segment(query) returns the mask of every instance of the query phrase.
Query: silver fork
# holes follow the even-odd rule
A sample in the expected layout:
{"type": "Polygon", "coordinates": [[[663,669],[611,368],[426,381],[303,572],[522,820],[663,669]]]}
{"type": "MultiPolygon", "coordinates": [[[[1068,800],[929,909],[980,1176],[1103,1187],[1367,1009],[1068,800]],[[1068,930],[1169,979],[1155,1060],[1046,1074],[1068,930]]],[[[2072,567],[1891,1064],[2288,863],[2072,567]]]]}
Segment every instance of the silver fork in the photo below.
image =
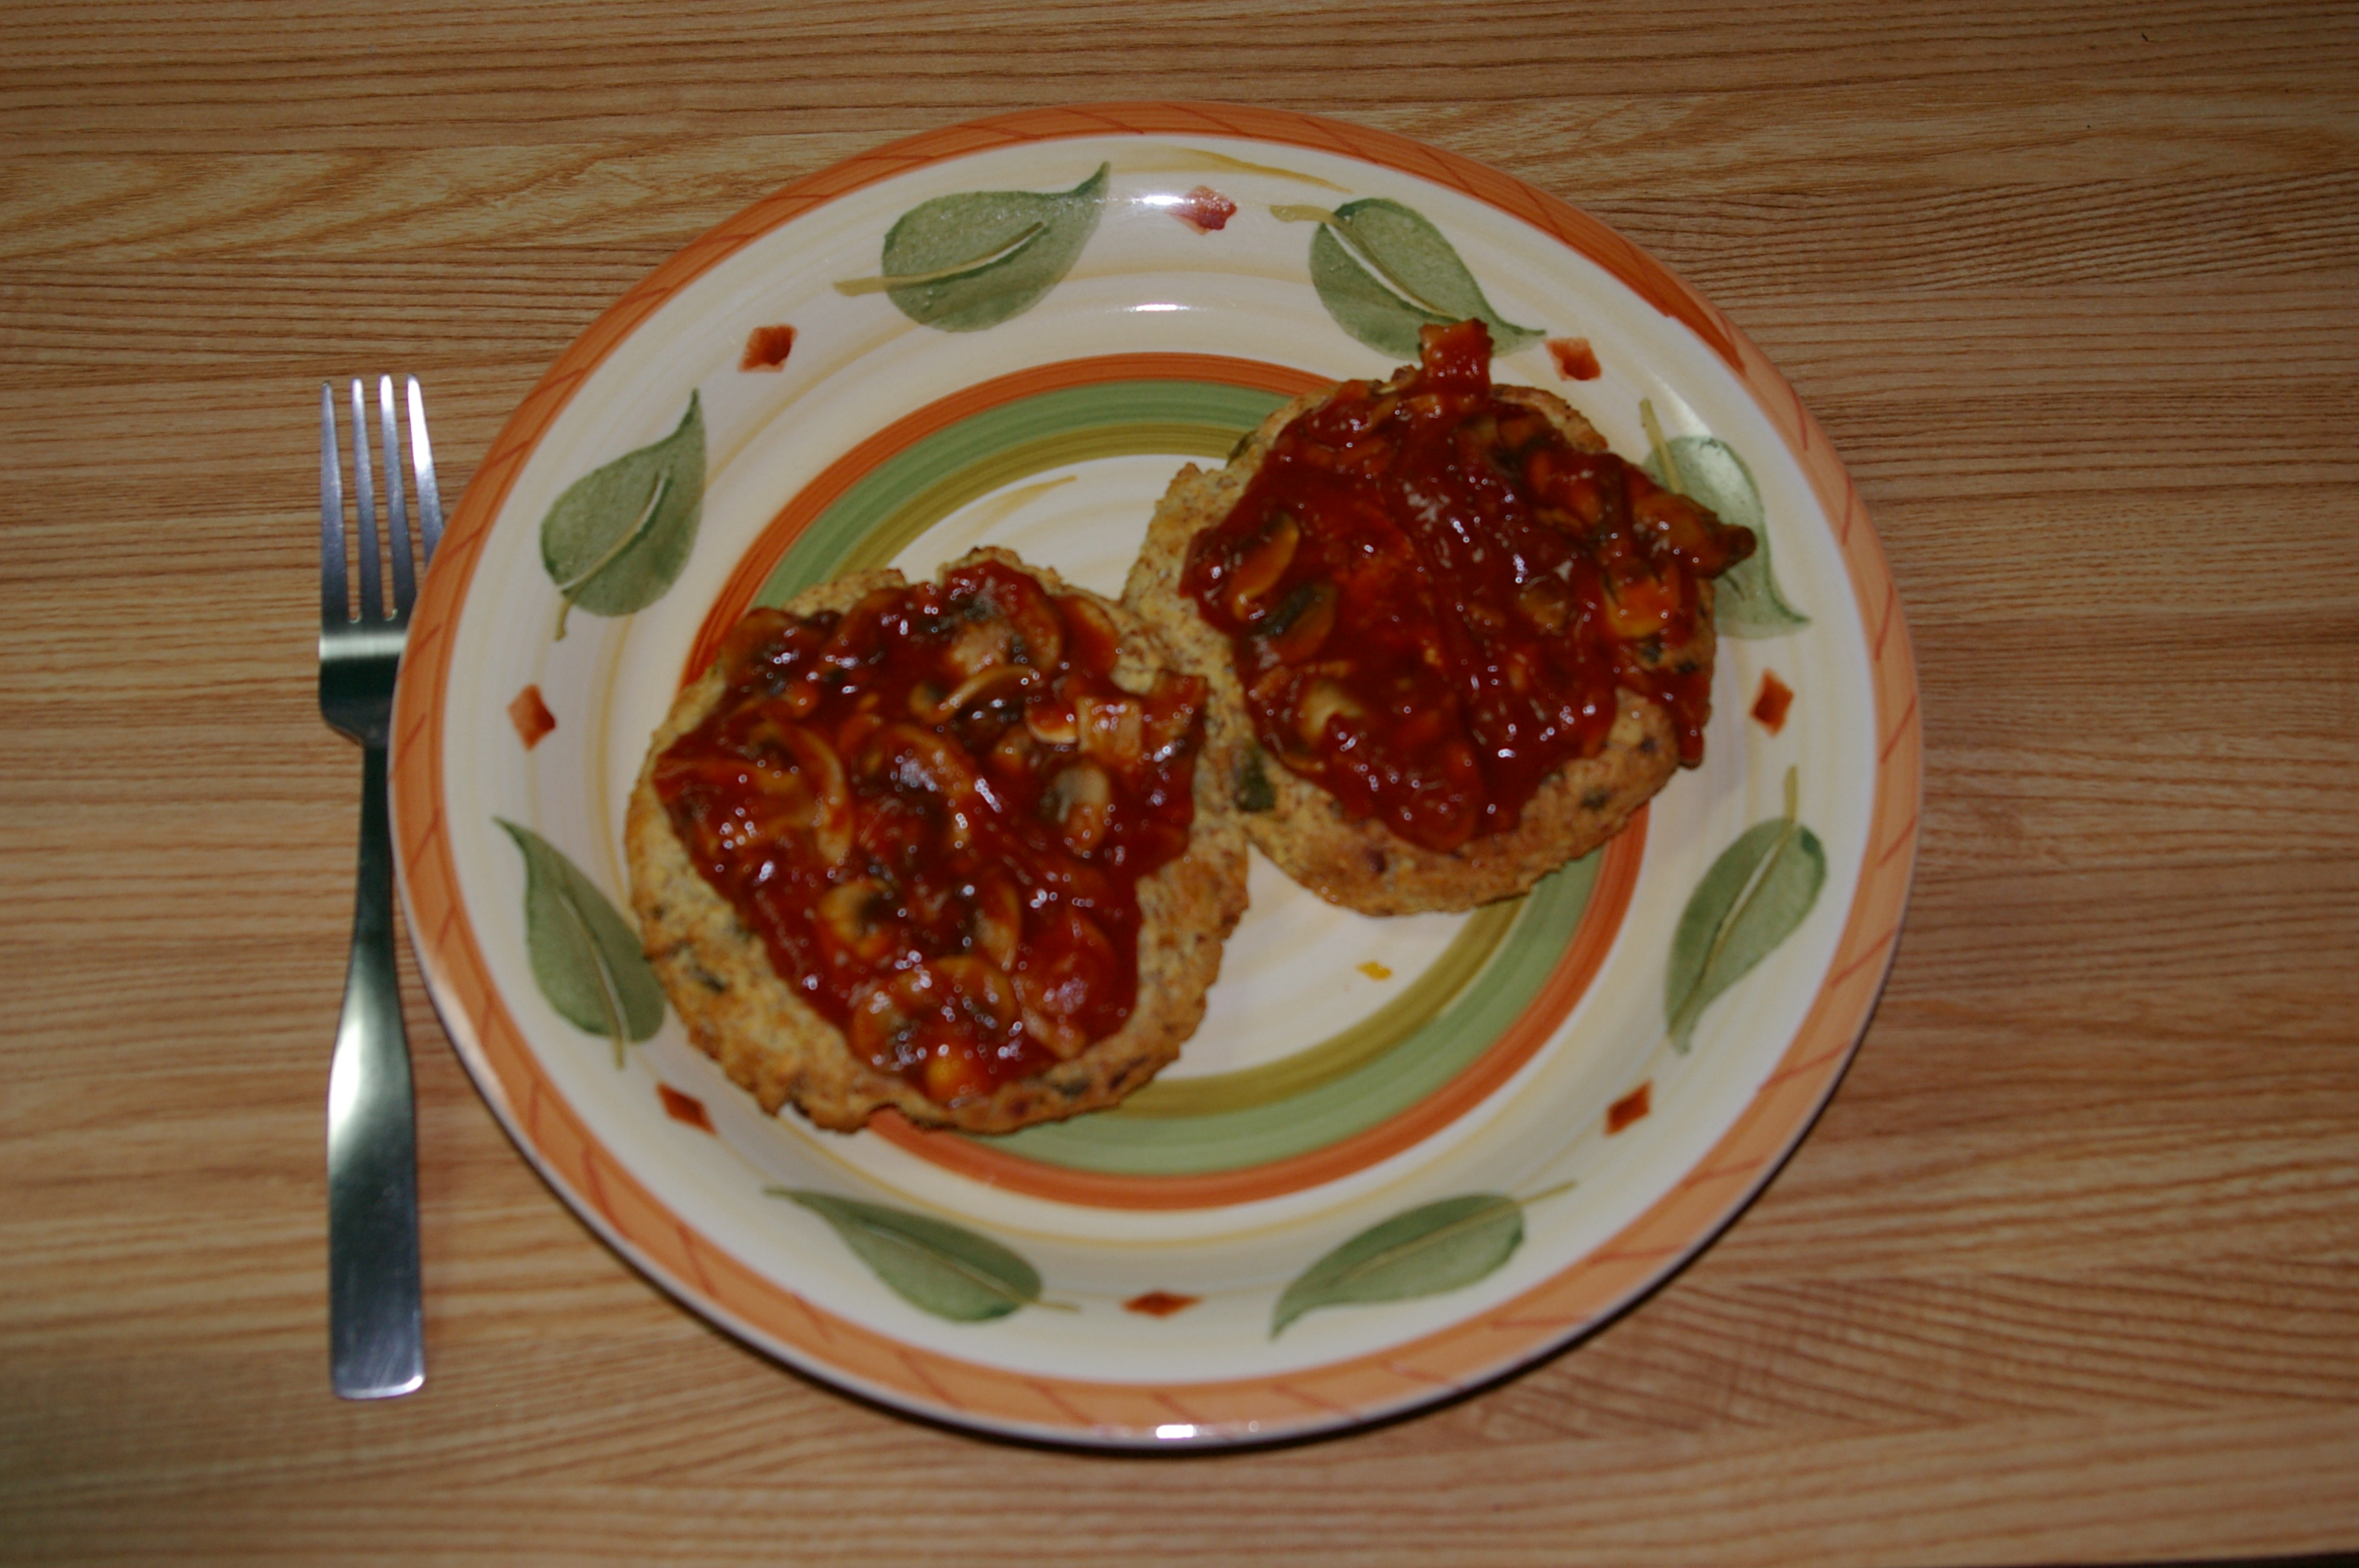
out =
{"type": "MultiPolygon", "coordinates": [[[[392,379],[380,377],[378,395],[392,610],[385,609],[364,383],[351,384],[354,510],[349,547],[333,388],[321,385],[321,708],[329,724],[364,747],[364,781],[355,912],[346,987],[330,1073],[328,1137],[332,1378],[335,1393],[348,1399],[388,1398],[414,1391],[424,1380],[412,1077],[396,975],[391,892],[393,866],[386,794],[387,742],[395,679],[416,589],[392,379]],[[358,565],[357,616],[349,591],[347,559],[358,565]]],[[[430,559],[441,535],[441,513],[419,382],[407,380],[407,413],[419,514],[419,567],[430,559]]]]}

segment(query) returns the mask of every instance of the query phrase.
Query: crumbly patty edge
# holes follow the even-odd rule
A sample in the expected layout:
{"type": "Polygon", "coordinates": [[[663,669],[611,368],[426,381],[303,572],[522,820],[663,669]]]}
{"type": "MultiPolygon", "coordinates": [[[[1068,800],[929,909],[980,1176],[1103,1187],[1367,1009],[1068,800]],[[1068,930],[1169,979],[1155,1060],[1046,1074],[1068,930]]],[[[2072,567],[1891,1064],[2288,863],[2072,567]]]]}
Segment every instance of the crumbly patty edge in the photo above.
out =
{"type": "MultiPolygon", "coordinates": [[[[1266,791],[1267,808],[1240,812],[1252,842],[1293,879],[1330,903],[1372,915],[1465,910],[1518,893],[1617,834],[1678,770],[1677,738],[1669,715],[1655,702],[1625,689],[1617,692],[1616,714],[1601,752],[1555,770],[1527,804],[1516,827],[1443,853],[1413,844],[1374,818],[1350,816],[1328,790],[1294,773],[1258,744],[1227,635],[1206,622],[1180,583],[1192,540],[1235,507],[1281,430],[1330,395],[1300,395],[1267,417],[1220,470],[1183,467],[1159,502],[1125,589],[1124,602],[1158,635],[1182,666],[1206,678],[1212,692],[1211,725],[1240,771],[1229,778],[1232,796],[1266,791]]],[[[1606,444],[1584,417],[1557,395],[1536,388],[1499,387],[1498,396],[1538,411],[1582,450],[1603,451],[1606,444]]],[[[1660,654],[1665,661],[1711,660],[1714,653],[1707,581],[1694,638],[1660,654]]]]}
{"type": "MultiPolygon", "coordinates": [[[[761,941],[695,868],[652,786],[654,760],[711,712],[726,685],[716,668],[684,688],[653,737],[625,815],[625,848],[643,946],[690,1039],[773,1115],[792,1103],[816,1126],[850,1132],[888,1107],[919,1125],[995,1134],[1113,1105],[1172,1061],[1202,1018],[1205,994],[1219,973],[1223,944],[1245,907],[1245,839],[1225,783],[1235,763],[1207,737],[1195,771],[1194,816],[1186,853],[1137,883],[1140,910],[1137,1000],[1122,1028],[1062,1062],[973,1099],[941,1106],[908,1082],[854,1057],[842,1031],[817,1012],[777,973],[761,941]]],[[[1108,611],[1123,632],[1125,660],[1143,654],[1145,670],[1180,667],[1143,625],[1122,607],[1002,550],[985,548],[940,568],[988,558],[1027,573],[1052,593],[1083,595],[1108,611]]],[[[900,573],[889,569],[858,574],[812,588],[785,607],[799,617],[842,611],[876,588],[908,586],[900,573]]]]}

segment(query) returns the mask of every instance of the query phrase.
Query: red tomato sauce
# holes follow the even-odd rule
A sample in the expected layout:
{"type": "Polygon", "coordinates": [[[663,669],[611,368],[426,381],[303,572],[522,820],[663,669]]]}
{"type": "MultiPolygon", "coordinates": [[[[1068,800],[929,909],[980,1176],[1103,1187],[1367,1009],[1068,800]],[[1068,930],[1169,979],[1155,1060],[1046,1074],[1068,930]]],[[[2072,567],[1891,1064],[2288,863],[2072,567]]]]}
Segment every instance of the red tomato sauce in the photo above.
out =
{"type": "Polygon", "coordinates": [[[1228,634],[1257,737],[1287,768],[1329,791],[1351,816],[1376,818],[1408,841],[1440,852],[1515,826],[1530,797],[1556,768],[1603,748],[1623,688],[1655,700],[1671,716],[1683,764],[1700,762],[1710,699],[1708,665],[1658,655],[1692,637],[1702,581],[1753,553],[1754,538],[1612,454],[1579,451],[1544,416],[1492,393],[1488,329],[1473,320],[1423,330],[1420,361],[1385,383],[1350,382],[1281,432],[1236,507],[1193,543],[1181,583],[1209,623],[1228,634]]]}
{"type": "Polygon", "coordinates": [[[959,566],[940,584],[876,590],[845,611],[802,618],[757,608],[734,629],[719,657],[727,688],[711,715],[657,760],[653,786],[700,871],[765,943],[775,969],[818,1012],[842,1029],[855,1055],[950,1104],[1071,1057],[1122,1027],[1136,1000],[1139,880],[1185,853],[1193,813],[1191,781],[1202,734],[1203,680],[1165,672],[1142,694],[1114,682],[1119,632],[1101,607],[1079,595],[1051,595],[1027,575],[988,560],[959,566]]]}

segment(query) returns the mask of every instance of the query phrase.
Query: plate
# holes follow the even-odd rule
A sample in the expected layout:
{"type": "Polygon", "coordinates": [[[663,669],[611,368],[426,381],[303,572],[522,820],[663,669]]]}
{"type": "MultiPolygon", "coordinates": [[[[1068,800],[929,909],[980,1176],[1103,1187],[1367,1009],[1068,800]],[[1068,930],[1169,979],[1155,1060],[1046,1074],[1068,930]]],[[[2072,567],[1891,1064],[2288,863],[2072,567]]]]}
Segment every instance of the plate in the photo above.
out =
{"type": "Polygon", "coordinates": [[[1892,581],[1851,482],[1798,396],[1726,318],[1626,241],[1552,197],[1446,152],[1360,127],[1274,111],[1152,103],[1020,114],[928,133],[798,181],[691,244],[602,315],[524,400],[470,484],[418,606],[398,692],[393,792],[404,903],[430,994],[481,1092],[543,1177],[615,1249],[691,1308],[810,1376],[917,1415],[1031,1440],[1165,1450],[1289,1439],[1386,1418],[1499,1379],[1595,1329],[1704,1246],[1767,1182],[1830,1096],[1868,1020],[1893,951],[1913,864],[1920,778],[1913,665],[1892,581]],[[1465,914],[1371,920],[1323,906],[1256,859],[1248,912],[1182,1059],[1123,1108],[996,1140],[923,1131],[890,1117],[851,1137],[764,1115],[687,1041],[635,957],[621,843],[624,806],[651,730],[737,612],[842,571],[892,561],[917,575],[986,540],[1116,593],[1157,497],[1183,462],[1212,463],[1286,396],[1411,358],[1419,319],[1479,312],[1493,322],[1498,381],[1549,386],[1583,410],[1611,442],[1762,533],[1768,549],[1722,592],[1722,650],[1706,752],[1615,841],[1520,899],[1465,914]]]}

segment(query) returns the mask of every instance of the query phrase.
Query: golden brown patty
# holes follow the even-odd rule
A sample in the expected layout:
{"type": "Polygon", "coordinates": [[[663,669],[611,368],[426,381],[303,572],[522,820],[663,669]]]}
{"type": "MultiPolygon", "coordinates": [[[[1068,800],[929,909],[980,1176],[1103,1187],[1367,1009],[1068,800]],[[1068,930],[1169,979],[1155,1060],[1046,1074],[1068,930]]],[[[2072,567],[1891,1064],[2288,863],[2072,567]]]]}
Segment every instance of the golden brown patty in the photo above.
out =
{"type": "MultiPolygon", "coordinates": [[[[1190,463],[1177,475],[1159,503],[1125,586],[1125,603],[1159,637],[1180,666],[1205,677],[1211,685],[1207,756],[1219,752],[1239,759],[1225,781],[1240,805],[1250,840],[1291,877],[1330,902],[1372,915],[1462,910],[1526,891],[1545,875],[1608,840],[1678,771],[1678,748],[1670,718],[1656,703],[1624,689],[1604,747],[1597,755],[1564,764],[1539,786],[1513,828],[1440,852],[1411,843],[1375,819],[1348,817],[1327,790],[1291,773],[1257,745],[1228,637],[1204,621],[1180,581],[1196,535],[1223,520],[1243,496],[1281,429],[1326,396],[1318,393],[1297,398],[1265,420],[1224,467],[1207,473],[1190,463]]],[[[1603,451],[1606,445],[1583,416],[1554,395],[1533,388],[1498,387],[1496,396],[1542,414],[1582,451],[1603,451]]],[[[1654,655],[1668,665],[1700,660],[1707,669],[1713,654],[1711,583],[1703,582],[1691,641],[1654,655]]]]}
{"type": "MultiPolygon", "coordinates": [[[[1205,992],[1218,974],[1222,943],[1246,906],[1245,840],[1226,785],[1235,762],[1209,733],[1193,777],[1194,816],[1185,854],[1136,884],[1140,912],[1136,1004],[1122,1027],[1068,1059],[982,1096],[945,1105],[853,1055],[841,1029],[819,1014],[776,972],[766,946],[695,869],[651,783],[655,759],[712,712],[726,684],[717,668],[683,690],[655,735],[626,816],[626,851],[644,947],[692,1040],[773,1114],[790,1101],[820,1127],[852,1131],[880,1108],[895,1107],[915,1122],[997,1133],[1114,1104],[1174,1058],[1202,1016],[1205,992]]],[[[1027,573],[1053,594],[1082,594],[1110,611],[1124,639],[1115,680],[1126,689],[1142,689],[1173,662],[1128,612],[1004,551],[986,549],[966,558],[990,558],[1027,573]]],[[[813,588],[786,606],[798,617],[846,610],[865,594],[907,580],[890,570],[862,574],[813,588]]]]}

